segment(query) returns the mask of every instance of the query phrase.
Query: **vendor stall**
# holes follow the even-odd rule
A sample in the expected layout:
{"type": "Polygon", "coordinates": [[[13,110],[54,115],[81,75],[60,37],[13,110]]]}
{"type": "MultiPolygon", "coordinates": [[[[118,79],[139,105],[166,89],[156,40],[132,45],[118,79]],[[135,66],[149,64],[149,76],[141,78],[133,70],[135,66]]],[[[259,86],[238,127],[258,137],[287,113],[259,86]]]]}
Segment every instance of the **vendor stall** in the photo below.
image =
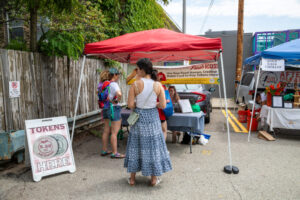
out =
{"type": "Polygon", "coordinates": [[[267,106],[263,106],[261,110],[261,112],[265,113],[266,117],[266,122],[269,126],[271,132],[272,130],[273,132],[274,128],[294,129],[299,129],[300,131],[300,109],[279,108],[274,108],[267,106]]]}
{"type": "MultiPolygon", "coordinates": [[[[208,38],[175,32],[165,29],[155,29],[153,30],[149,30],[126,34],[118,37],[94,43],[86,44],[84,54],[88,56],[95,56],[115,60],[124,63],[136,63],[141,58],[149,58],[152,62],[169,61],[180,61],[178,60],[211,62],[220,60],[222,72],[222,78],[223,84],[225,105],[227,125],[228,145],[229,160],[230,164],[227,173],[232,173],[232,166],[230,142],[230,137],[228,117],[227,107],[226,90],[224,71],[222,52],[221,38],[208,38]]],[[[76,115],[81,84],[81,78],[80,78],[77,98],[75,106],[75,114],[71,138],[73,138],[76,115]]],[[[84,61],[82,64],[81,77],[83,73],[84,61]]],[[[201,78],[198,83],[202,83],[201,78]]]]}
{"type": "MultiPolygon", "coordinates": [[[[267,122],[270,127],[270,131],[274,128],[300,129],[299,127],[300,115],[298,108],[300,104],[298,96],[299,96],[299,92],[300,76],[298,76],[296,72],[294,77],[292,73],[288,73],[291,74],[284,77],[286,82],[293,85],[294,91],[292,95],[293,102],[289,98],[289,96],[282,96],[285,95],[290,95],[288,94],[283,94],[286,86],[282,86],[279,82],[277,86],[271,85],[266,87],[267,99],[267,103],[269,107],[264,107],[262,112],[267,113],[267,122]],[[284,102],[285,99],[289,99],[289,101],[284,102]]],[[[245,60],[244,64],[253,65],[259,65],[258,74],[257,72],[254,97],[256,97],[258,85],[259,83],[261,70],[274,72],[279,71],[285,71],[287,66],[296,69],[300,69],[300,38],[292,41],[282,44],[266,50],[257,55],[250,57],[245,60]]],[[[248,141],[250,140],[251,129],[249,130],[248,141]]],[[[252,117],[251,120],[250,127],[252,123],[252,117]]],[[[253,105],[253,111],[254,109],[254,103],[253,105]]]]}
{"type": "MultiPolygon", "coordinates": [[[[202,111],[198,113],[175,113],[170,117],[167,120],[168,130],[175,131],[191,132],[196,133],[203,134],[204,132],[204,117],[205,115],[202,111]]],[[[121,113],[122,119],[122,126],[127,126],[129,125],[127,121],[128,118],[132,110],[122,109],[121,113]]]]}

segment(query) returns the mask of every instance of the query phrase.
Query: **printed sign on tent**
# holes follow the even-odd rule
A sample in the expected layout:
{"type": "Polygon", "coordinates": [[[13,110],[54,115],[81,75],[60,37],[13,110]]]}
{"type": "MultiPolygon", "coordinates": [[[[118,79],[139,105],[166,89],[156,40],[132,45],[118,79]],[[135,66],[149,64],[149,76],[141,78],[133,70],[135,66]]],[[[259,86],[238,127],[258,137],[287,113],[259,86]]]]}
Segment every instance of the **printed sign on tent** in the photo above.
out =
{"type": "Polygon", "coordinates": [[[26,129],[26,134],[28,143],[33,179],[35,181],[40,181],[42,177],[66,171],[68,171],[72,173],[76,171],[73,153],[69,135],[69,129],[67,119],[64,115],[63,117],[59,117],[43,119],[27,120],[25,121],[26,129]]]}
{"type": "MultiPolygon", "coordinates": [[[[162,79],[161,80],[162,84],[219,84],[219,78],[218,63],[216,62],[210,62],[208,63],[203,63],[184,66],[154,66],[154,67],[158,72],[158,77],[162,79]]],[[[135,81],[135,78],[128,83],[131,84],[135,81]]]]}
{"type": "Polygon", "coordinates": [[[285,69],[285,63],[284,59],[279,59],[281,60],[275,59],[268,59],[262,58],[262,61],[261,66],[263,71],[284,71],[285,69]]]}

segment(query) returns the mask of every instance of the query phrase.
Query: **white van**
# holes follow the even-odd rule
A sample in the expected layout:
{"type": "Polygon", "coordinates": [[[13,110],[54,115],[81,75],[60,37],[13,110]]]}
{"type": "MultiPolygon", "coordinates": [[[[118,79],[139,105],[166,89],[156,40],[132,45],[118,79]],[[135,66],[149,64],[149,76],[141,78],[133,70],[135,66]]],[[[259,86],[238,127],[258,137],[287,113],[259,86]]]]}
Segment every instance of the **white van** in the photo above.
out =
{"type": "MultiPolygon", "coordinates": [[[[298,87],[300,87],[299,79],[300,75],[300,71],[292,70],[288,70],[280,72],[262,71],[261,72],[258,85],[258,92],[264,91],[266,87],[272,85],[276,86],[279,82],[287,82],[286,89],[294,90],[294,84],[298,84],[298,87]]],[[[240,83],[236,81],[237,85],[237,91],[238,89],[240,90],[235,92],[238,94],[237,101],[237,102],[241,103],[245,103],[247,105],[249,104],[249,100],[253,100],[253,95],[255,88],[255,78],[257,74],[257,70],[256,72],[251,71],[253,72],[246,72],[243,76],[240,83]]]]}
{"type": "Polygon", "coordinates": [[[238,81],[237,88],[239,91],[236,92],[238,93],[237,102],[246,104],[247,105],[248,105],[250,100],[252,100],[252,92],[253,92],[255,88],[254,89],[255,84],[254,73],[253,71],[251,72],[246,72],[243,76],[240,83],[238,81]]]}

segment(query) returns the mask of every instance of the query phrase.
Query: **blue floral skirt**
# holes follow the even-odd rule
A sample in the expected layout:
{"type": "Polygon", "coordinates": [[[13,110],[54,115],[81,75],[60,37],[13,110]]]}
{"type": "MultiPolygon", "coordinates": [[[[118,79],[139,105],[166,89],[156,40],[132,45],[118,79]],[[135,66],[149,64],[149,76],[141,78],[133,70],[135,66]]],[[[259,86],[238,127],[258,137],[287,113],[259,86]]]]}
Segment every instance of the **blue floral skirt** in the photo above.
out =
{"type": "Polygon", "coordinates": [[[127,143],[126,156],[124,163],[124,167],[127,168],[127,172],[132,173],[141,171],[143,176],[160,176],[164,173],[172,170],[170,158],[167,149],[163,134],[159,117],[158,112],[156,108],[150,109],[140,109],[136,108],[135,112],[139,113],[139,119],[130,129],[127,143]]]}

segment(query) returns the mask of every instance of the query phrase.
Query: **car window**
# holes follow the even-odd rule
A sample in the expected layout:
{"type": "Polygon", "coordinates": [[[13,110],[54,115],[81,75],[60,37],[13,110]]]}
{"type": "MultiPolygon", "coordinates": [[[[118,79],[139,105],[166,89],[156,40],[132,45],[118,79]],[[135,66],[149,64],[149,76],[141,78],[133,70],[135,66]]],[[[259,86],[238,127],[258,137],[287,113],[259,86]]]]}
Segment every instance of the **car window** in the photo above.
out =
{"type": "Polygon", "coordinates": [[[189,90],[203,90],[203,86],[200,84],[188,84],[186,85],[189,90]]]}
{"type": "Polygon", "coordinates": [[[186,84],[176,84],[174,85],[177,91],[182,91],[187,89],[185,85],[186,84]]]}
{"type": "Polygon", "coordinates": [[[241,84],[242,85],[244,85],[249,86],[254,76],[254,74],[250,73],[246,74],[245,74],[242,79],[241,84]]]}

